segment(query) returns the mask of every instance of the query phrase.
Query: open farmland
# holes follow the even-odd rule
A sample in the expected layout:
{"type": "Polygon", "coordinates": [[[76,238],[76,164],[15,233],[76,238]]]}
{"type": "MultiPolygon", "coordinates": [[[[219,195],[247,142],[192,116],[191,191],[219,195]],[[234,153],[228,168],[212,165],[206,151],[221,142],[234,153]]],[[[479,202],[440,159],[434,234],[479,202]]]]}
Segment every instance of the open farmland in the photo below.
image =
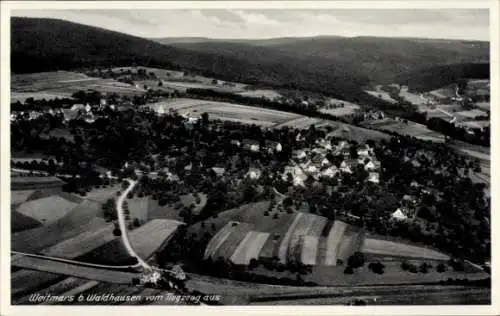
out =
{"type": "Polygon", "coordinates": [[[42,226],[42,223],[38,221],[33,218],[26,216],[18,212],[12,210],[11,215],[11,232],[14,233],[22,231],[36,228],[42,226]]]}
{"type": "Polygon", "coordinates": [[[347,104],[342,107],[327,109],[324,108],[318,110],[321,112],[339,117],[345,116],[353,114],[361,108],[357,105],[353,104],[347,104]]]}
{"type": "MultiPolygon", "coordinates": [[[[165,244],[177,229],[183,223],[175,220],[157,219],[148,222],[141,226],[129,232],[128,236],[132,246],[140,257],[144,259],[150,258],[159,248],[165,244]]],[[[97,264],[112,265],[135,264],[136,260],[130,256],[122,242],[119,238],[115,238],[110,242],[101,246],[90,252],[80,257],[79,260],[97,264]]]]}
{"type": "Polygon", "coordinates": [[[102,203],[106,202],[109,198],[116,198],[116,192],[120,191],[121,189],[121,185],[118,184],[96,189],[95,188],[88,192],[85,197],[86,199],[94,201],[98,203],[102,203]]]}
{"type": "Polygon", "coordinates": [[[26,269],[22,269],[11,273],[11,294],[13,299],[20,298],[31,293],[37,292],[66,278],[63,275],[41,271],[26,269]]]}
{"type": "Polygon", "coordinates": [[[287,213],[273,212],[268,216],[262,214],[267,209],[268,201],[244,205],[239,208],[220,213],[217,218],[206,220],[203,226],[207,230],[203,230],[200,223],[188,227],[188,234],[196,233],[197,236],[202,236],[213,224],[216,232],[205,248],[204,258],[216,259],[220,257],[231,260],[235,264],[248,264],[251,258],[278,258],[282,263],[299,261],[314,265],[336,265],[336,259],[346,260],[350,255],[361,248],[365,231],[337,220],[329,232],[329,238],[320,237],[328,222],[326,218],[312,214],[300,212],[287,213]],[[272,214],[278,214],[277,218],[272,214]],[[328,260],[327,257],[334,257],[328,260]]]}
{"type": "Polygon", "coordinates": [[[47,72],[28,74],[16,74],[12,76],[11,85],[13,96],[18,99],[30,96],[48,99],[50,97],[67,97],[80,90],[87,90],[92,89],[104,93],[112,93],[114,92],[119,94],[134,95],[144,94],[146,91],[131,85],[116,81],[112,79],[105,79],[89,77],[81,73],[62,71],[47,72]]]}
{"type": "Polygon", "coordinates": [[[279,92],[272,90],[256,89],[258,90],[250,90],[238,93],[239,95],[257,98],[265,98],[271,100],[282,97],[282,96],[279,92]]]}
{"type": "Polygon", "coordinates": [[[28,200],[28,198],[32,195],[35,190],[12,190],[11,193],[11,205],[14,204],[19,204],[24,202],[28,200]]]}
{"type": "Polygon", "coordinates": [[[22,256],[19,258],[10,262],[12,266],[58,274],[99,281],[122,284],[129,284],[134,276],[138,276],[134,273],[117,271],[114,271],[107,269],[92,268],[79,265],[44,259],[22,256]]]}
{"type": "Polygon", "coordinates": [[[56,221],[45,226],[12,234],[12,241],[11,246],[13,250],[29,252],[35,252],[64,240],[75,236],[85,231],[97,229],[106,224],[104,219],[95,217],[100,213],[100,204],[85,199],[84,201],[72,209],[67,215],[56,221]]]}
{"type": "Polygon", "coordinates": [[[253,228],[251,224],[245,223],[239,223],[223,241],[220,247],[214,251],[213,257],[217,258],[221,257],[227,259],[231,259],[234,253],[238,250],[238,246],[243,242],[246,236],[251,230],[253,228]]]}
{"type": "Polygon", "coordinates": [[[230,259],[234,264],[248,265],[251,259],[258,259],[260,252],[270,235],[269,233],[263,232],[249,231],[243,240],[238,246],[234,252],[230,259]]]}
{"type": "Polygon", "coordinates": [[[491,102],[476,102],[475,105],[479,108],[484,111],[488,111],[489,112],[491,108],[490,103],[491,102]]]}
{"type": "Polygon", "coordinates": [[[343,123],[337,122],[333,122],[330,124],[334,129],[332,132],[328,133],[327,136],[356,141],[359,143],[363,143],[370,139],[375,140],[380,140],[384,139],[387,140],[392,137],[388,134],[375,130],[359,127],[343,123]]]}
{"type": "Polygon", "coordinates": [[[199,118],[204,112],[208,113],[211,119],[215,119],[238,122],[246,124],[254,124],[269,127],[274,125],[283,123],[292,119],[299,117],[297,114],[247,106],[222,102],[209,101],[194,99],[172,99],[167,101],[145,105],[160,113],[167,113],[171,110],[176,111],[181,115],[188,115],[199,118]]]}
{"type": "Polygon", "coordinates": [[[84,232],[74,237],[65,240],[57,244],[42,250],[41,254],[49,256],[72,259],[83,255],[117,238],[113,234],[113,226],[110,222],[109,224],[98,229],[84,232]]]}
{"type": "Polygon", "coordinates": [[[425,100],[420,94],[414,93],[409,92],[407,88],[403,89],[402,88],[399,92],[399,95],[414,105],[419,105],[425,103],[425,100]]]}
{"type": "Polygon", "coordinates": [[[364,123],[372,128],[390,132],[394,132],[402,135],[406,135],[414,137],[425,140],[436,142],[444,142],[445,138],[444,135],[441,134],[428,129],[427,126],[410,121],[404,122],[401,120],[396,120],[389,118],[384,118],[386,119],[377,120],[364,123]]]}
{"type": "Polygon", "coordinates": [[[25,202],[20,205],[16,210],[17,212],[41,222],[45,225],[52,223],[60,219],[70,212],[77,204],[69,201],[61,197],[56,195],[48,197],[25,202]]]}
{"type": "Polygon", "coordinates": [[[46,100],[50,100],[58,98],[60,99],[65,98],[70,98],[72,93],[68,92],[53,92],[41,91],[39,92],[12,92],[10,96],[11,103],[19,102],[24,103],[27,99],[32,98],[35,100],[40,100],[44,99],[46,100]]]}
{"type": "Polygon", "coordinates": [[[370,238],[366,238],[362,251],[366,253],[371,253],[379,255],[396,256],[412,258],[421,258],[433,260],[448,260],[449,256],[437,251],[428,248],[410,245],[392,241],[379,239],[370,238]]]}
{"type": "Polygon", "coordinates": [[[289,128],[305,129],[310,128],[308,127],[312,125],[316,125],[319,123],[328,122],[328,121],[317,118],[298,116],[298,117],[285,122],[280,124],[275,125],[274,128],[291,127],[289,128]]]}
{"type": "MultiPolygon", "coordinates": [[[[85,279],[78,278],[72,277],[68,277],[45,288],[44,287],[44,293],[49,293],[53,295],[70,295],[69,291],[77,289],[81,286],[90,282],[96,282],[94,281],[89,281],[85,279]]],[[[33,304],[34,305],[40,303],[35,303],[30,300],[30,294],[32,293],[27,293],[27,295],[17,298],[13,299],[12,304],[15,305],[29,305],[33,304]]],[[[45,272],[35,272],[40,274],[45,272]]],[[[73,295],[79,294],[78,292],[73,295]]],[[[25,271],[30,271],[28,270],[22,270],[25,271]]]]}
{"type": "Polygon", "coordinates": [[[389,93],[383,90],[382,90],[380,85],[376,85],[374,90],[363,90],[367,93],[373,96],[388,102],[395,104],[397,101],[391,97],[389,93]]]}

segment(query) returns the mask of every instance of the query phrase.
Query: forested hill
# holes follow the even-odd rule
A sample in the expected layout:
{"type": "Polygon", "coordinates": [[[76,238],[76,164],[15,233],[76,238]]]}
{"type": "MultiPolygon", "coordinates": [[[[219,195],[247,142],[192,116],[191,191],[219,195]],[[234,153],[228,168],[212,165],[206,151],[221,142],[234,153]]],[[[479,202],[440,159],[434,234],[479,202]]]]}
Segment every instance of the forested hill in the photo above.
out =
{"type": "Polygon", "coordinates": [[[481,42],[448,41],[409,39],[373,38],[369,37],[349,38],[335,37],[289,38],[227,42],[219,40],[215,42],[204,39],[199,42],[174,42],[169,45],[146,39],[104,29],[53,19],[15,17],[11,19],[11,69],[13,73],[37,72],[86,67],[126,66],[137,65],[195,71],[203,75],[224,80],[282,88],[300,89],[323,93],[349,101],[382,107],[391,106],[363,92],[361,87],[383,81],[391,82],[405,74],[427,67],[434,67],[443,64],[473,62],[489,60],[489,43],[481,42]]]}
{"type": "Polygon", "coordinates": [[[447,85],[455,83],[460,79],[490,79],[490,63],[466,63],[464,64],[458,64],[442,65],[424,69],[402,75],[397,78],[397,82],[407,85],[411,91],[420,92],[425,92],[440,88],[447,85]]]}
{"type": "Polygon", "coordinates": [[[393,82],[402,75],[417,71],[424,68],[429,68],[441,65],[484,62],[489,62],[489,42],[473,41],[406,38],[361,37],[316,36],[318,37],[292,38],[283,38],[256,40],[213,40],[192,38],[188,39],[154,39],[161,43],[168,43],[173,46],[200,52],[207,52],[229,56],[252,56],[257,51],[272,58],[283,56],[309,61],[319,59],[325,64],[332,63],[341,68],[347,67],[354,73],[360,73],[367,77],[371,83],[389,83],[393,82]]]}
{"type": "Polygon", "coordinates": [[[342,95],[350,93],[368,82],[368,78],[346,65],[336,64],[331,61],[319,58],[306,63],[301,59],[285,56],[277,53],[268,58],[256,49],[247,54],[224,54],[208,52],[202,52],[165,45],[145,39],[103,29],[54,19],[12,18],[11,39],[11,66],[14,73],[47,71],[82,67],[115,65],[120,66],[130,65],[134,63],[145,66],[166,67],[198,71],[203,74],[221,79],[250,83],[258,83],[278,87],[288,87],[306,89],[342,95]]]}

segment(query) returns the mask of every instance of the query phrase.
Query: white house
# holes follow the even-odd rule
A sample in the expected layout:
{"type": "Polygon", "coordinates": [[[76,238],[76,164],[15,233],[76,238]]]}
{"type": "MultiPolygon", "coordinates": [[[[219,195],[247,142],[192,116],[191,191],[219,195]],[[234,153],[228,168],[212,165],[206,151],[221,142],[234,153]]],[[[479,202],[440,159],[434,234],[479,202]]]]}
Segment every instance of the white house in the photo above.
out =
{"type": "Polygon", "coordinates": [[[352,171],[349,165],[344,161],[343,160],[340,166],[340,170],[343,172],[348,173],[352,173],[352,171]]]}
{"type": "Polygon", "coordinates": [[[375,172],[370,172],[368,177],[368,181],[370,181],[370,182],[378,184],[379,182],[379,174],[375,172]]]}
{"type": "Polygon", "coordinates": [[[293,153],[293,157],[296,159],[301,160],[301,159],[305,159],[307,156],[306,152],[303,150],[295,150],[293,153]]]}
{"type": "Polygon", "coordinates": [[[391,217],[397,220],[405,220],[409,218],[404,214],[404,213],[401,208],[399,208],[393,213],[392,213],[391,217]]]}
{"type": "Polygon", "coordinates": [[[246,177],[250,178],[251,179],[258,179],[260,178],[262,173],[260,169],[256,168],[249,168],[248,173],[247,171],[246,177]]]}
{"type": "Polygon", "coordinates": [[[304,186],[304,181],[307,180],[307,176],[301,168],[297,166],[286,166],[282,178],[285,181],[289,180],[288,179],[288,174],[291,174],[293,179],[293,184],[296,186],[304,186]]]}
{"type": "Polygon", "coordinates": [[[367,171],[373,171],[377,169],[376,165],[372,162],[374,161],[368,161],[370,162],[366,163],[364,169],[367,171]]]}
{"type": "Polygon", "coordinates": [[[339,171],[335,166],[333,166],[326,169],[321,172],[321,176],[327,177],[329,178],[333,178],[337,173],[338,175],[339,171]]]}

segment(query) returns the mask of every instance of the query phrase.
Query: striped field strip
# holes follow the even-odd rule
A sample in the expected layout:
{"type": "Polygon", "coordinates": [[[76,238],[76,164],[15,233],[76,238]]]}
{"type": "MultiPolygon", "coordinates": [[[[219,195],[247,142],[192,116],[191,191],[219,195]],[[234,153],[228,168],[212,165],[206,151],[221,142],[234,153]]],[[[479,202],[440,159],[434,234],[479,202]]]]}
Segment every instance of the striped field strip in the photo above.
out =
{"type": "Polygon", "coordinates": [[[278,252],[278,257],[280,262],[286,262],[286,257],[288,249],[289,244],[295,230],[299,222],[299,221],[303,215],[304,214],[300,212],[298,213],[297,213],[294,219],[286,233],[279,247],[278,252]]]}
{"type": "Polygon", "coordinates": [[[244,265],[248,264],[252,258],[258,259],[261,250],[268,238],[270,234],[262,232],[250,231],[240,243],[237,248],[234,252],[230,259],[234,264],[240,264],[244,265]]]}
{"type": "Polygon", "coordinates": [[[218,231],[210,241],[207,246],[204,255],[204,259],[207,259],[213,256],[213,255],[220,247],[223,243],[228,237],[234,229],[232,225],[232,224],[236,222],[228,222],[223,228],[218,231]]]}
{"type": "Polygon", "coordinates": [[[343,234],[347,226],[344,222],[339,221],[335,221],[333,226],[328,236],[326,241],[327,245],[325,260],[324,265],[336,265],[337,255],[337,249],[341,240],[343,234]]]}
{"type": "Polygon", "coordinates": [[[295,249],[300,246],[298,245],[300,240],[309,230],[313,224],[316,216],[308,215],[303,216],[296,226],[295,230],[293,232],[292,236],[290,240],[288,254],[288,260],[299,260],[300,256],[300,250],[298,250],[298,257],[295,253],[295,249]]]}
{"type": "Polygon", "coordinates": [[[316,236],[305,236],[303,237],[302,246],[300,260],[302,264],[309,265],[314,265],[316,264],[316,260],[319,243],[319,238],[316,236]]]}

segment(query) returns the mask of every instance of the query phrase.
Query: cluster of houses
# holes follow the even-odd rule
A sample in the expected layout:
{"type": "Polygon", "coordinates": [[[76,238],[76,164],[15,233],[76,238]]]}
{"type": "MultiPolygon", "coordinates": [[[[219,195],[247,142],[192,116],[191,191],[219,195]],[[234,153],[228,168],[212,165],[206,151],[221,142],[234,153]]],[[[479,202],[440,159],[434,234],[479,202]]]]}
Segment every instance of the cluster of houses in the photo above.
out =
{"type": "Polygon", "coordinates": [[[290,164],[286,166],[281,176],[284,181],[290,180],[291,176],[292,183],[297,186],[304,186],[307,179],[311,177],[315,180],[322,178],[333,178],[341,174],[352,174],[354,169],[357,165],[361,165],[368,173],[367,181],[375,183],[379,183],[379,178],[380,164],[374,156],[373,149],[366,145],[356,145],[357,158],[351,158],[352,146],[346,141],[340,141],[335,145],[324,139],[317,141],[314,148],[294,151],[290,164]],[[341,158],[341,163],[338,165],[328,159],[329,154],[341,158]]]}
{"type": "Polygon", "coordinates": [[[383,111],[368,110],[363,113],[363,119],[366,120],[375,120],[384,119],[385,117],[385,115],[383,111]]]}
{"type": "Polygon", "coordinates": [[[37,110],[25,111],[11,111],[11,115],[10,117],[11,121],[15,121],[19,119],[26,120],[33,120],[47,114],[55,116],[61,116],[65,122],[75,119],[79,119],[80,118],[84,120],[88,123],[92,123],[99,117],[99,112],[104,110],[106,107],[112,110],[116,109],[115,105],[107,105],[106,100],[102,99],[100,104],[92,106],[88,104],[75,104],[68,108],[61,108],[53,109],[51,108],[43,110],[35,111],[37,110]]]}

